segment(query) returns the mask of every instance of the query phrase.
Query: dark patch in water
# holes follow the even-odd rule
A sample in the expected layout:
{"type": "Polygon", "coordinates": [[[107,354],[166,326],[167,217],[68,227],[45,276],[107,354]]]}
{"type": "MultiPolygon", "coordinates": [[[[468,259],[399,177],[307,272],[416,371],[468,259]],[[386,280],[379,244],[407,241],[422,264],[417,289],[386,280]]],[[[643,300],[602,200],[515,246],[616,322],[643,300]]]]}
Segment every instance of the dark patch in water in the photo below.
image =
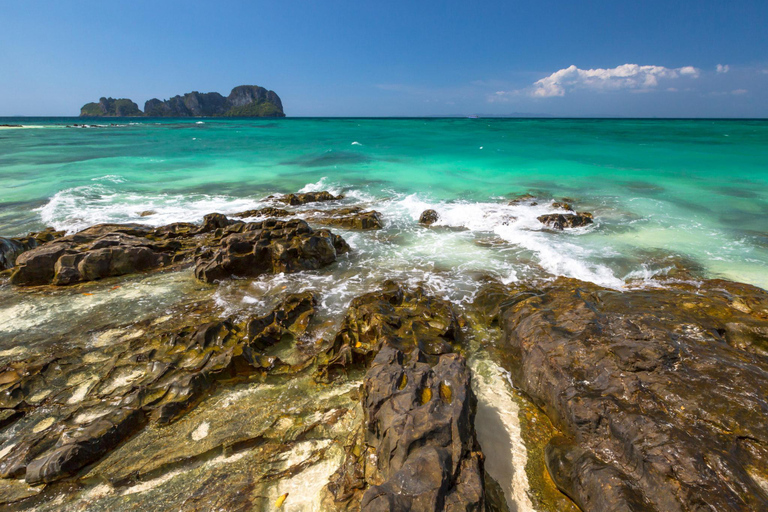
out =
{"type": "Polygon", "coordinates": [[[326,167],[338,165],[352,165],[356,164],[367,163],[371,161],[370,157],[356,153],[341,151],[330,151],[318,156],[300,158],[283,162],[283,165],[295,165],[305,167],[326,167]]]}
{"type": "Polygon", "coordinates": [[[647,194],[654,195],[665,191],[664,187],[650,183],[637,180],[639,181],[632,181],[622,182],[622,184],[625,188],[634,192],[642,193],[647,194]]]}
{"type": "Polygon", "coordinates": [[[731,196],[729,197],[746,198],[750,199],[759,197],[761,196],[752,190],[745,189],[741,188],[721,187],[717,187],[713,189],[718,193],[722,195],[731,196]]]}

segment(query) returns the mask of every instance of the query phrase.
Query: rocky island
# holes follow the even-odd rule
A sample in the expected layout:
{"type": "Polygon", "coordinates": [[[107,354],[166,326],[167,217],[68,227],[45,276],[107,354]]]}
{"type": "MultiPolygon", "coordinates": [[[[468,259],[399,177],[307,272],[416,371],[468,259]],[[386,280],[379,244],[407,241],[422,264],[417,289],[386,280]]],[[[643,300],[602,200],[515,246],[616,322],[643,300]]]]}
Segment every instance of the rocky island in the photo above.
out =
{"type": "Polygon", "coordinates": [[[275,92],[255,85],[242,85],[232,89],[229,95],[225,97],[216,92],[202,93],[195,91],[163,100],[155,98],[149,100],[145,103],[143,112],[139,109],[137,104],[129,99],[102,98],[97,102],[88,103],[81,108],[80,117],[135,117],[139,116],[154,117],[285,117],[281,100],[275,92]]]}

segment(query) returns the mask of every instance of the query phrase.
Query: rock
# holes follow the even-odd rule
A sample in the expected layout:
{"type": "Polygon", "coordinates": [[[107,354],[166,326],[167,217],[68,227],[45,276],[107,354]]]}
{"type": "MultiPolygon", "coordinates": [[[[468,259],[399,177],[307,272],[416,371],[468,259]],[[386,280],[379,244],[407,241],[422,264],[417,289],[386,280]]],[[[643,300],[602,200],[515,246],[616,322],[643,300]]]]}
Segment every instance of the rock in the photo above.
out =
{"type": "Polygon", "coordinates": [[[535,201],[537,197],[529,192],[524,194],[520,195],[509,201],[508,205],[512,206],[513,205],[526,204],[532,206],[539,204],[535,201]]]}
{"type": "Polygon", "coordinates": [[[272,218],[266,221],[246,224],[242,232],[229,235],[223,238],[218,248],[203,251],[195,260],[195,276],[206,283],[233,277],[252,277],[267,273],[295,272],[303,270],[314,270],[328,265],[336,260],[337,256],[347,252],[350,248],[343,239],[327,230],[312,230],[306,222],[301,220],[279,221],[272,218]]]}
{"type": "Polygon", "coordinates": [[[151,216],[156,214],[157,212],[153,210],[147,210],[139,213],[139,216],[142,217],[146,217],[151,216]]]}
{"type": "Polygon", "coordinates": [[[113,230],[113,227],[96,226],[72,236],[64,237],[24,253],[16,260],[17,266],[11,277],[11,284],[24,286],[50,284],[64,285],[93,280],[156,268],[171,262],[171,254],[177,247],[166,243],[154,242],[145,238],[126,234],[125,231],[136,232],[133,228],[126,228],[123,232],[111,231],[106,234],[101,234],[106,230],[113,230]]]}
{"type": "Polygon", "coordinates": [[[277,208],[271,207],[264,207],[266,208],[248,210],[246,211],[233,214],[232,216],[238,218],[264,217],[268,217],[272,218],[277,217],[287,217],[291,215],[289,211],[284,209],[277,208]]]}
{"type": "Polygon", "coordinates": [[[385,283],[382,290],[353,299],[341,328],[325,358],[319,358],[321,368],[371,365],[364,378],[362,404],[365,417],[363,427],[346,450],[346,458],[331,479],[328,488],[336,502],[359,503],[362,511],[445,511],[484,510],[484,485],[483,456],[475,440],[474,423],[476,400],[471,387],[471,376],[463,356],[453,352],[459,330],[458,320],[449,303],[425,294],[421,289],[410,290],[390,281],[385,283]]]}
{"type": "Polygon", "coordinates": [[[14,266],[19,255],[39,245],[37,240],[33,237],[19,238],[10,238],[0,237],[0,271],[12,268],[14,266]]]}
{"type": "Polygon", "coordinates": [[[367,230],[381,229],[383,226],[381,215],[379,212],[373,210],[365,211],[359,207],[349,207],[327,210],[313,210],[307,218],[308,221],[323,225],[327,225],[344,229],[367,230]]]}
{"type": "Polygon", "coordinates": [[[301,370],[313,360],[308,354],[293,367],[264,351],[273,344],[287,337],[297,339],[305,333],[314,314],[315,299],[310,292],[288,296],[268,314],[244,319],[236,318],[215,319],[195,325],[185,325],[183,317],[175,320],[182,325],[169,331],[150,320],[129,328],[138,329],[139,335],[128,337],[125,342],[90,348],[78,348],[65,354],[37,356],[13,363],[12,370],[0,373],[0,409],[13,411],[20,418],[33,418],[27,426],[14,432],[14,443],[0,455],[0,477],[24,478],[28,484],[50,483],[76,474],[100,459],[150,423],[167,425],[177,420],[198,404],[219,382],[229,384],[256,374],[289,372],[301,370]],[[46,390],[45,399],[31,399],[42,390],[46,390]]]}
{"type": "Polygon", "coordinates": [[[411,361],[404,362],[404,353],[386,344],[377,355],[364,380],[365,440],[375,456],[377,479],[383,482],[367,489],[362,498],[361,511],[483,511],[483,457],[476,442],[473,426],[476,400],[470,386],[470,373],[462,356],[458,354],[442,354],[434,367],[413,357],[411,361]]]}
{"type": "Polygon", "coordinates": [[[556,484],[585,511],[656,510],[768,510],[768,443],[768,292],[747,285],[718,281],[672,285],[668,288],[620,292],[561,277],[552,286],[510,299],[501,312],[509,365],[514,383],[541,407],[565,436],[552,441],[546,451],[548,468],[556,484]]]}
{"type": "Polygon", "coordinates": [[[313,192],[294,194],[289,194],[277,197],[271,196],[269,197],[290,205],[302,205],[313,202],[318,202],[338,200],[343,199],[344,195],[335,196],[327,191],[322,191],[318,192],[313,192]]]}
{"type": "Polygon", "coordinates": [[[331,347],[319,358],[321,375],[326,378],[332,372],[354,365],[367,365],[385,342],[407,353],[417,348],[426,360],[436,362],[439,356],[453,351],[460,338],[459,320],[448,302],[426,295],[421,287],[411,291],[391,281],[383,284],[383,290],[363,295],[353,300],[331,347]]]}
{"type": "Polygon", "coordinates": [[[419,219],[419,223],[428,226],[433,224],[439,220],[439,215],[436,211],[432,209],[428,209],[421,213],[419,219]]]}
{"type": "Polygon", "coordinates": [[[235,222],[230,220],[225,215],[218,213],[213,213],[204,216],[203,223],[198,232],[201,233],[208,233],[214,231],[218,229],[224,228],[235,222]]]}
{"type": "Polygon", "coordinates": [[[553,202],[552,205],[553,208],[566,210],[569,211],[573,211],[572,205],[570,203],[566,202],[553,202]]]}
{"type": "Polygon", "coordinates": [[[566,228],[570,228],[583,227],[593,223],[593,217],[592,213],[582,212],[570,214],[548,214],[537,217],[540,222],[546,226],[556,230],[562,230],[566,228]]]}

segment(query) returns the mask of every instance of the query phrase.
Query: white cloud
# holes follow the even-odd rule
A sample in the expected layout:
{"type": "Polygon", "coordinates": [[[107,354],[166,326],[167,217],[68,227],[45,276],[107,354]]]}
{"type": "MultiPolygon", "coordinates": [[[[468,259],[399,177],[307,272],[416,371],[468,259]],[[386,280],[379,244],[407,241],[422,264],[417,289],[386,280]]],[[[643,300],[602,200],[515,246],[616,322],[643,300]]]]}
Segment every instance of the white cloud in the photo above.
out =
{"type": "Polygon", "coordinates": [[[727,65],[717,64],[716,68],[716,72],[719,74],[724,74],[729,72],[729,65],[727,65]]]}
{"type": "Polygon", "coordinates": [[[569,91],[576,89],[587,89],[600,91],[609,90],[631,89],[637,91],[647,91],[658,86],[659,80],[668,79],[675,79],[681,77],[697,78],[700,72],[697,68],[690,66],[678,68],[667,68],[663,66],[626,64],[613,68],[604,69],[600,68],[584,70],[571,65],[535,82],[529,94],[534,97],[546,97],[563,96],[569,91]]]}
{"type": "Polygon", "coordinates": [[[738,89],[731,91],[731,94],[736,95],[741,95],[746,94],[749,92],[745,89],[738,89]]]}

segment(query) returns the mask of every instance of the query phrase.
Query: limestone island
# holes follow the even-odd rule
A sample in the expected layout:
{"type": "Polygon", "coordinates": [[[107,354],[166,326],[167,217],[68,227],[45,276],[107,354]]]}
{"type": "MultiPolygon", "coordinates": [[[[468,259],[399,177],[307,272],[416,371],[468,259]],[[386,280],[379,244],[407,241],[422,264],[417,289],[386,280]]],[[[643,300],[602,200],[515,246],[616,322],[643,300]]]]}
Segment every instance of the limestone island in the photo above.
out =
{"type": "Polygon", "coordinates": [[[195,91],[163,100],[155,98],[146,101],[143,113],[136,103],[126,98],[118,99],[103,97],[97,102],[86,103],[81,109],[80,117],[258,117],[285,117],[281,100],[275,92],[256,85],[243,85],[233,88],[227,98],[216,92],[202,93],[195,91]]]}

